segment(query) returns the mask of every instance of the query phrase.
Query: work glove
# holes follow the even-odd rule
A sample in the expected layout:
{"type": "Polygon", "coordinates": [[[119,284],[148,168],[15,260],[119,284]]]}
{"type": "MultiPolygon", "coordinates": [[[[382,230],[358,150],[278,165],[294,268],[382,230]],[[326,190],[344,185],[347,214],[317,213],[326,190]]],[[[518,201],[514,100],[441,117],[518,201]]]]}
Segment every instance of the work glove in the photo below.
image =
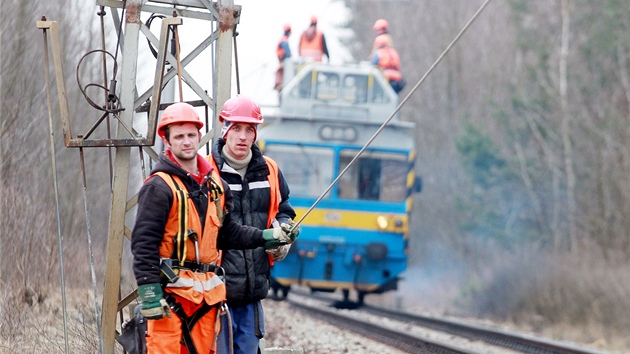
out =
{"type": "Polygon", "coordinates": [[[279,227],[263,230],[263,237],[265,241],[265,249],[274,249],[280,246],[289,244],[293,242],[297,237],[299,233],[299,227],[295,229],[295,223],[291,221],[290,220],[288,224],[284,223],[279,227]]]}
{"type": "Polygon", "coordinates": [[[283,245],[276,248],[266,250],[267,253],[272,256],[273,261],[276,262],[280,261],[284,259],[288,253],[291,246],[292,245],[286,244],[288,245],[283,245]]]}
{"type": "Polygon", "coordinates": [[[166,316],[170,318],[170,308],[163,296],[163,293],[160,284],[155,283],[138,286],[138,293],[143,305],[140,310],[141,315],[148,319],[160,319],[166,316]]]}
{"type": "Polygon", "coordinates": [[[280,225],[283,230],[287,233],[289,233],[289,237],[291,237],[292,241],[292,242],[296,240],[300,232],[299,225],[291,219],[288,219],[288,223],[283,223],[280,225]]]}

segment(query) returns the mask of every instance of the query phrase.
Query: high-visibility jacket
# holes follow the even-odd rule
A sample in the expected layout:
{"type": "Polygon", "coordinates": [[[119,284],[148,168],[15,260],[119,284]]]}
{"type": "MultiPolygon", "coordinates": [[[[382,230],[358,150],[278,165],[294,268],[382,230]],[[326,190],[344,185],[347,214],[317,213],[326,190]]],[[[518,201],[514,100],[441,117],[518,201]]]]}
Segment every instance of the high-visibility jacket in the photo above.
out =
{"type": "Polygon", "coordinates": [[[288,44],[288,37],[289,36],[286,35],[282,36],[278,43],[277,48],[277,56],[280,62],[284,61],[283,60],[291,57],[291,53],[290,48],[288,44]]]}
{"type": "MultiPolygon", "coordinates": [[[[265,245],[261,229],[243,226],[231,218],[229,213],[222,212],[231,205],[232,197],[228,186],[201,156],[197,156],[199,170],[204,178],[196,178],[180,168],[166,152],[161,154],[153,170],[152,176],[147,179],[139,192],[137,214],[131,240],[131,249],[134,256],[133,265],[136,281],[139,285],[160,283],[164,278],[160,276],[160,258],[169,258],[180,265],[179,260],[196,261],[194,242],[190,238],[177,244],[183,247],[174,247],[173,238],[184,239],[179,230],[192,230],[198,237],[200,262],[205,263],[217,262],[220,249],[256,249],[265,245]],[[187,205],[187,212],[181,214],[179,208],[187,205]],[[186,215],[183,224],[179,219],[181,215],[186,215]]],[[[166,285],[163,292],[180,304],[187,316],[199,319],[190,332],[198,353],[210,353],[214,346],[219,328],[217,312],[218,306],[225,297],[225,285],[218,284],[216,275],[211,272],[195,273],[186,269],[178,269],[180,281],[166,285]]],[[[183,332],[179,314],[174,313],[169,317],[147,321],[147,342],[148,354],[186,353],[181,343],[183,332]]]]}
{"type": "Polygon", "coordinates": [[[300,56],[313,58],[313,60],[317,62],[321,62],[323,58],[324,52],[323,32],[316,30],[314,36],[309,40],[307,36],[307,30],[302,35],[300,42],[299,52],[300,56]]]}
{"type": "Polygon", "coordinates": [[[378,61],[377,65],[382,68],[386,77],[391,81],[398,81],[402,79],[402,75],[400,71],[400,60],[399,56],[397,52],[394,48],[386,47],[381,47],[376,51],[376,55],[378,55],[378,61]]]}
{"type": "MultiPolygon", "coordinates": [[[[231,218],[240,223],[262,229],[273,227],[277,227],[291,219],[295,219],[295,212],[289,201],[289,187],[274,161],[263,155],[257,145],[251,146],[252,156],[245,173],[241,175],[228,164],[221,154],[225,149],[225,141],[220,138],[213,148],[212,155],[207,157],[208,162],[215,163],[220,172],[222,179],[228,183],[233,196],[231,218]]],[[[222,253],[222,266],[226,272],[227,300],[228,305],[232,307],[243,306],[266,298],[269,290],[269,280],[272,262],[269,256],[263,248],[240,251],[227,250],[222,253]]]]}
{"type": "MultiPolygon", "coordinates": [[[[269,206],[267,214],[267,228],[273,227],[272,223],[278,213],[281,199],[280,189],[279,184],[278,167],[275,161],[267,156],[263,156],[269,168],[269,174],[267,178],[269,182],[270,188],[269,206]]],[[[214,171],[219,170],[215,160],[212,157],[212,155],[208,155],[206,159],[212,164],[214,171]]],[[[268,255],[269,263],[273,266],[274,262],[272,256],[268,255]]]]}
{"type": "MultiPolygon", "coordinates": [[[[200,263],[218,262],[220,254],[217,248],[217,238],[225,203],[220,177],[215,169],[210,176],[215,183],[210,185],[214,192],[209,194],[218,197],[215,202],[208,202],[203,229],[196,207],[185,186],[179,177],[162,172],[155,173],[150,178],[162,178],[170,188],[173,194],[173,201],[169,214],[163,238],[159,248],[159,258],[169,258],[184,262],[196,261],[198,249],[200,263]],[[198,242],[197,248],[190,236],[192,232],[196,233],[198,242]]],[[[215,272],[196,272],[186,268],[178,270],[178,281],[166,284],[165,293],[171,295],[188,318],[199,318],[194,326],[188,329],[194,346],[198,353],[214,352],[220,327],[217,305],[226,299],[226,286],[215,272]],[[205,304],[213,306],[205,311],[201,316],[199,312],[205,304]]],[[[173,312],[170,317],[148,321],[146,342],[148,354],[188,353],[189,351],[182,341],[182,318],[173,312]]]]}
{"type": "MultiPolygon", "coordinates": [[[[200,218],[192,199],[187,197],[188,192],[179,177],[168,175],[162,172],[154,174],[163,179],[172,190],[174,198],[159,251],[160,258],[171,258],[175,255],[179,261],[196,261],[196,250],[194,241],[188,236],[189,230],[195,232],[198,238],[199,263],[219,263],[219,254],[216,241],[221,222],[220,217],[223,211],[225,201],[222,190],[218,199],[219,203],[209,202],[205,217],[205,226],[202,231],[200,218]],[[185,235],[185,246],[174,249],[174,241],[183,226],[185,235]],[[187,215],[187,220],[181,220],[183,207],[188,208],[187,215]],[[181,189],[185,193],[178,193],[181,189]]],[[[166,292],[175,294],[197,304],[204,301],[209,305],[214,305],[224,300],[226,296],[225,283],[213,272],[200,273],[187,269],[180,269],[178,275],[179,279],[173,283],[167,283],[166,292]]],[[[220,187],[221,180],[216,168],[212,173],[212,178],[220,187]]]]}

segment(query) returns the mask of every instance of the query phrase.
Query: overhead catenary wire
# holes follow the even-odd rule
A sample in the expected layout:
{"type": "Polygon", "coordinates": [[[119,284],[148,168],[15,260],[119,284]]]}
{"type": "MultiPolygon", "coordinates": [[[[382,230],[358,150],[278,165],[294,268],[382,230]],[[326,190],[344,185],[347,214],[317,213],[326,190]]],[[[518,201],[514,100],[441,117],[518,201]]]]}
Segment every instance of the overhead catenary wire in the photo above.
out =
{"type": "Polygon", "coordinates": [[[406,103],[415,92],[424,82],[451,49],[457,42],[491,1],[492,0],[486,0],[469,20],[432,65],[422,77],[414,86],[391,114],[388,119],[384,121],[380,127],[364,145],[361,149],[335,179],[330,184],[327,188],[300,218],[294,225],[293,227],[299,226],[306,217],[319,203],[337,183],[340,179],[362,154],[376,138],[385,127],[394,117],[406,103]]]}
{"type": "MultiPolygon", "coordinates": [[[[57,230],[59,254],[61,288],[62,296],[62,308],[63,318],[64,338],[65,350],[66,354],[69,354],[68,330],[67,315],[66,294],[63,257],[63,239],[61,231],[61,223],[57,174],[56,164],[53,123],[52,120],[52,110],[49,77],[49,67],[48,46],[46,29],[43,29],[44,49],[44,57],[46,90],[48,107],[48,115],[50,139],[51,161],[56,208],[57,230]]],[[[46,21],[46,17],[42,17],[42,21],[46,21]]]]}

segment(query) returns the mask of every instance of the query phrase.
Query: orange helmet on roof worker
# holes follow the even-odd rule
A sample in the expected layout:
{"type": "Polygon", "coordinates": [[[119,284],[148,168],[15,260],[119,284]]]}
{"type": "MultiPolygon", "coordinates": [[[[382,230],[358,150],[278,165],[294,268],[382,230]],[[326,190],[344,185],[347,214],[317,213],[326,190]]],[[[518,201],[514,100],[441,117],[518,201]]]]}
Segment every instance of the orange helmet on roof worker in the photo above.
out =
{"type": "Polygon", "coordinates": [[[374,41],[374,45],[376,48],[387,47],[389,46],[389,39],[387,36],[383,35],[380,35],[376,37],[374,41]]]}
{"type": "Polygon", "coordinates": [[[285,32],[290,31],[291,31],[291,27],[290,24],[285,24],[284,27],[283,26],[285,32]]]}
{"type": "Polygon", "coordinates": [[[312,16],[310,21],[311,25],[316,25],[318,21],[317,17],[316,16],[312,16]]]}
{"type": "Polygon", "coordinates": [[[379,31],[383,31],[388,29],[388,21],[384,19],[379,19],[374,23],[373,28],[374,30],[379,31]]]}
{"type": "Polygon", "coordinates": [[[179,123],[179,124],[188,123],[192,123],[196,125],[199,130],[204,126],[193,106],[184,102],[179,102],[170,105],[163,111],[160,122],[157,129],[158,131],[158,135],[163,138],[165,130],[169,125],[179,123]]]}

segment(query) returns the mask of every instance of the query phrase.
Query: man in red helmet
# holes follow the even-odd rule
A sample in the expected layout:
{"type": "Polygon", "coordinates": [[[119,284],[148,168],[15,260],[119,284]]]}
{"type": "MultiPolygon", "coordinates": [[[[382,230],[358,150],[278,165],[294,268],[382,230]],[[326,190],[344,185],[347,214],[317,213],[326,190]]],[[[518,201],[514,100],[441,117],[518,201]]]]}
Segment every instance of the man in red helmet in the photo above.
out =
{"type": "Polygon", "coordinates": [[[387,20],[383,19],[379,19],[374,22],[373,29],[377,34],[374,41],[370,56],[372,56],[374,52],[378,49],[377,45],[377,38],[385,39],[388,47],[394,48],[392,37],[389,33],[388,29],[389,25],[387,20]]]}
{"type": "Polygon", "coordinates": [[[325,54],[330,63],[330,58],[324,35],[321,31],[317,29],[317,17],[313,16],[312,15],[309,28],[304,31],[300,39],[299,50],[299,56],[307,58],[312,58],[316,62],[322,62],[323,56],[325,54]]]}
{"type": "Polygon", "coordinates": [[[272,249],[294,241],[300,231],[288,225],[263,230],[242,225],[231,217],[232,195],[229,187],[207,161],[197,153],[203,125],[193,107],[186,103],[175,103],[165,109],[157,129],[166,149],[160,156],[150,176],[141,187],[138,198],[136,221],[132,232],[131,247],[138,294],[142,303],[140,313],[149,320],[147,325],[146,346],[148,354],[163,353],[213,353],[216,343],[217,311],[225,299],[225,286],[221,278],[222,272],[217,265],[219,261],[219,249],[254,249],[260,247],[272,249]]]}
{"type": "MultiPolygon", "coordinates": [[[[282,224],[292,225],[296,214],[289,202],[289,188],[281,172],[273,160],[263,155],[255,143],[257,136],[257,128],[264,121],[259,106],[247,96],[237,95],[224,103],[219,119],[223,124],[222,135],[215,145],[211,156],[206,157],[220,172],[222,178],[229,184],[234,196],[234,208],[232,212],[232,218],[239,223],[263,229],[282,224]]],[[[222,265],[226,273],[227,302],[232,322],[232,341],[229,337],[229,327],[225,320],[219,337],[217,354],[230,353],[228,349],[232,345],[234,354],[256,354],[260,339],[264,334],[264,317],[261,300],[266,298],[269,288],[270,270],[274,262],[286,257],[290,244],[270,250],[262,247],[254,249],[224,251],[222,257],[222,265]]]]}
{"type": "Polygon", "coordinates": [[[400,60],[398,52],[393,48],[389,47],[386,37],[377,37],[375,40],[375,45],[377,49],[374,53],[371,60],[371,64],[379,66],[383,71],[384,74],[387,78],[393,90],[398,93],[403,89],[406,83],[402,76],[400,69],[400,60]]]}
{"type": "Polygon", "coordinates": [[[291,58],[291,52],[288,40],[291,33],[291,26],[288,24],[284,24],[284,33],[278,43],[277,48],[277,56],[279,60],[279,66],[276,73],[276,79],[274,89],[278,91],[282,90],[282,85],[284,69],[284,60],[291,58]]]}

